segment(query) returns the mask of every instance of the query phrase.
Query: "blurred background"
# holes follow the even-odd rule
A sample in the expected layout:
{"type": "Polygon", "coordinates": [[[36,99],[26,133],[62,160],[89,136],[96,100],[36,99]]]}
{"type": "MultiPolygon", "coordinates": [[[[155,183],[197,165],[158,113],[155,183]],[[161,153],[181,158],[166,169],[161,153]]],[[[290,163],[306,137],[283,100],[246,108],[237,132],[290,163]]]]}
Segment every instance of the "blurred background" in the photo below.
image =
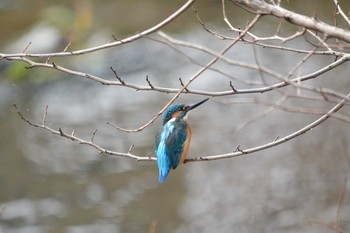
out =
{"type": "MultiPolygon", "coordinates": [[[[172,94],[137,91],[123,87],[101,85],[93,81],[45,69],[25,69],[26,64],[0,60],[0,232],[50,232],[83,233],[96,232],[303,232],[332,232],[331,227],[340,219],[343,232],[350,231],[349,143],[350,138],[349,123],[331,119],[302,136],[279,146],[253,154],[225,160],[189,163],[172,171],[166,182],[159,185],[156,162],[138,162],[134,160],[98,154],[95,150],[30,126],[20,119],[13,106],[14,102],[27,118],[35,122],[41,122],[46,104],[48,108],[47,124],[54,129],[62,128],[66,132],[74,131],[77,136],[88,139],[94,130],[98,129],[94,141],[111,150],[125,152],[134,144],[133,154],[141,155],[154,154],[154,138],[161,125],[160,118],[141,132],[128,134],[116,130],[104,122],[108,121],[125,128],[137,128],[146,122],[172,98],[172,94]],[[345,197],[339,210],[339,201],[342,193],[345,197]]],[[[37,53],[62,51],[70,41],[72,50],[101,45],[116,38],[121,39],[142,31],[160,22],[180,7],[185,1],[165,1],[157,0],[143,1],[49,0],[0,0],[0,46],[3,53],[21,53],[31,43],[26,52],[37,53]]],[[[189,157],[227,153],[231,152],[239,145],[243,149],[273,141],[277,136],[282,137],[314,121],[319,115],[286,112],[278,110],[248,125],[239,131],[235,130],[249,118],[266,110],[266,106],[249,104],[229,104],[234,99],[260,97],[273,101],[281,97],[275,93],[214,98],[192,112],[190,117],[193,133],[189,157]]],[[[129,44],[81,56],[51,59],[56,63],[78,71],[90,73],[106,79],[115,79],[109,68],[111,65],[125,81],[146,86],[146,75],[155,86],[180,88],[179,77],[186,81],[201,68],[165,44],[145,38],[129,44]]],[[[193,10],[189,9],[180,17],[162,29],[173,37],[206,46],[219,52],[228,42],[217,39],[208,33],[199,25],[193,10]]],[[[304,55],[256,47],[255,52],[263,65],[286,75],[304,55]]],[[[334,1],[304,1],[291,1],[284,3],[287,8],[306,15],[313,15],[333,25],[334,1]]],[[[220,1],[199,1],[194,6],[207,26],[230,36],[230,32],[223,21],[220,1]]],[[[307,81],[310,85],[327,87],[346,93],[350,88],[348,63],[315,80],[307,81]]],[[[190,88],[211,91],[229,90],[231,78],[212,71],[208,71],[192,84],[190,88]]],[[[239,43],[227,54],[231,59],[255,64],[254,49],[250,44],[239,43]]],[[[218,62],[217,67],[236,77],[248,80],[259,80],[259,73],[218,62]]],[[[243,28],[251,15],[241,8],[228,3],[231,22],[243,28]]],[[[306,74],[332,62],[333,57],[318,56],[306,63],[298,74],[306,74]]],[[[254,32],[269,35],[276,30],[276,22],[268,19],[254,28],[254,32]]],[[[178,48],[202,64],[210,60],[209,55],[187,48],[178,48]]],[[[178,101],[186,103],[196,102],[206,97],[193,95],[182,95],[178,101]]],[[[311,48],[304,40],[295,40],[289,45],[301,48],[311,48]]],[[[314,102],[294,100],[289,103],[298,106],[315,106],[314,102]]],[[[295,28],[284,24],[284,35],[292,34],[295,28]]],[[[319,107],[330,108],[332,104],[317,103],[319,107]]],[[[342,2],[344,9],[349,9],[349,3],[342,2]]],[[[237,83],[237,88],[252,87],[237,83]]],[[[150,38],[160,38],[152,34],[150,38]]]]}

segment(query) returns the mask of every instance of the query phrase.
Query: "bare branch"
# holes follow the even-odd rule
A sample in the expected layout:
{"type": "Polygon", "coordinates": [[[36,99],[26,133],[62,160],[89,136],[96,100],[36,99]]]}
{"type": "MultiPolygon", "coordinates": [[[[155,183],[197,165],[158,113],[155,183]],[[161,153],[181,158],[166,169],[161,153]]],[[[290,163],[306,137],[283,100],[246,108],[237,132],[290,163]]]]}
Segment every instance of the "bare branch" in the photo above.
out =
{"type": "Polygon", "coordinates": [[[28,53],[28,54],[24,53],[14,54],[4,54],[0,53],[0,59],[7,58],[22,57],[58,57],[78,55],[90,53],[101,50],[109,48],[114,47],[134,41],[152,33],[158,30],[166,25],[171,22],[178,17],[184,12],[193,4],[195,0],[189,0],[184,4],[176,11],[164,20],[158,24],[144,31],[124,39],[94,47],[89,48],[85,49],[67,52],[52,53],[32,54],[28,53]]]}
{"type": "MultiPolygon", "coordinates": [[[[272,136],[273,141],[251,148],[241,149],[240,145],[236,147],[234,151],[229,153],[191,158],[185,162],[204,161],[231,158],[264,150],[286,142],[307,132],[331,117],[350,122],[350,116],[337,112],[350,101],[350,93],[346,95],[336,90],[304,84],[305,81],[316,78],[328,72],[350,60],[350,54],[343,51],[350,41],[350,32],[324,23],[313,17],[304,16],[280,7],[280,1],[276,0],[265,1],[253,0],[229,0],[234,3],[244,7],[255,13],[255,17],[243,28],[235,27],[228,17],[224,0],[222,0],[222,9],[223,19],[227,26],[230,34],[234,32],[235,36],[227,36],[214,31],[203,22],[195,8],[193,10],[200,25],[216,39],[223,40],[225,47],[220,50],[214,50],[202,45],[174,39],[163,32],[159,31],[156,39],[147,36],[158,30],[179,16],[190,7],[195,0],[188,0],[185,4],[169,17],[153,27],[125,39],[118,39],[112,35],[115,41],[95,47],[74,51],[67,51],[70,44],[60,53],[31,54],[26,52],[28,45],[21,54],[6,54],[0,53],[0,59],[26,63],[27,68],[39,68],[50,69],[103,84],[123,87],[141,91],[148,91],[166,93],[174,93],[173,98],[156,112],[152,118],[138,127],[128,129],[120,127],[113,123],[105,122],[118,130],[130,133],[142,131],[151,124],[183,93],[215,97],[230,96],[244,94],[263,93],[273,91],[282,94],[281,98],[272,103],[261,99],[256,100],[255,103],[270,106],[262,112],[247,119],[235,130],[240,130],[248,124],[266,116],[277,109],[302,113],[309,113],[321,115],[321,117],[284,137],[272,136]],[[59,62],[49,62],[52,57],[72,56],[90,53],[128,43],[144,37],[167,45],[187,58],[194,64],[201,67],[196,72],[185,78],[186,82],[179,78],[181,88],[173,88],[153,85],[147,75],[144,85],[135,84],[121,78],[111,66],[110,68],[116,78],[113,80],[61,66],[59,62]],[[258,57],[256,46],[304,54],[300,61],[292,61],[292,68],[284,74],[276,69],[268,68],[258,57]],[[229,85],[224,85],[221,91],[196,90],[189,86],[210,69],[231,79],[229,85]],[[291,107],[285,106],[286,100],[291,96],[289,92],[298,97],[307,99],[305,92],[313,94],[309,99],[336,104],[330,109],[291,107]],[[280,21],[278,27],[271,34],[263,37],[256,34],[252,30],[264,15],[270,15],[278,17],[280,21]],[[253,45],[255,64],[246,63],[232,59],[230,52],[234,46],[241,43],[253,45]],[[308,60],[316,55],[326,55],[335,60],[312,72],[302,75],[297,74],[308,60]],[[229,75],[232,71],[226,73],[218,68],[220,64],[215,64],[219,61],[223,61],[224,65],[236,66],[257,73],[260,77],[247,80],[229,75]],[[309,49],[304,49],[288,47],[282,44],[302,37],[306,42],[309,49]],[[202,52],[210,58],[209,62],[204,63],[191,54],[183,51],[183,47],[202,52]],[[285,21],[300,26],[285,37],[280,34],[281,27],[285,21]],[[335,44],[328,43],[333,36],[337,39],[335,44]],[[38,58],[47,58],[46,62],[36,62],[38,58]],[[342,40],[344,45],[338,43],[342,40]],[[282,88],[290,86],[287,90],[282,88]]],[[[115,152],[102,147],[94,142],[97,130],[93,131],[89,139],[85,140],[75,135],[74,129],[70,134],[61,128],[56,130],[46,125],[48,110],[48,105],[45,109],[41,124],[35,123],[25,118],[14,103],[16,110],[21,119],[30,125],[81,144],[89,145],[101,153],[129,158],[141,161],[152,161],[156,160],[149,151],[145,156],[139,156],[132,154],[133,144],[127,152],[115,152]]],[[[338,0],[334,0],[338,12],[350,24],[349,19],[340,8],[338,0]]]]}
{"type": "MultiPolygon", "coordinates": [[[[265,43],[262,43],[253,39],[254,40],[250,40],[245,38],[242,40],[247,43],[257,45],[264,48],[269,48],[279,50],[292,52],[297,53],[302,53],[307,54],[313,51],[295,48],[293,48],[285,46],[281,46],[273,45],[265,43]]],[[[339,51],[334,51],[330,52],[321,50],[323,51],[315,51],[314,54],[317,55],[325,55],[344,56],[345,54],[346,53],[339,51]]],[[[328,47],[332,47],[332,45],[328,45],[328,47]]],[[[338,47],[339,47],[339,45],[335,45],[338,47]]]]}
{"type": "Polygon", "coordinates": [[[330,37],[334,37],[350,43],[350,32],[340,28],[332,26],[314,18],[305,16],[285,9],[279,6],[269,4],[263,1],[255,0],[230,0],[230,1],[245,7],[256,12],[256,14],[265,14],[272,15],[285,20],[291,23],[308,29],[315,30],[329,36],[330,37]]]}
{"type": "MultiPolygon", "coordinates": [[[[70,134],[65,133],[60,127],[57,131],[51,128],[44,124],[40,124],[34,123],[25,118],[19,110],[16,105],[15,103],[14,106],[18,114],[21,118],[23,120],[30,125],[36,127],[43,129],[50,132],[51,133],[72,140],[73,142],[77,142],[80,144],[84,144],[94,148],[100,152],[106,154],[116,156],[129,158],[134,159],[138,161],[154,161],[157,159],[156,158],[148,156],[146,157],[142,156],[138,156],[130,153],[130,149],[128,153],[118,152],[112,151],[102,147],[94,142],[93,141],[95,135],[97,131],[97,130],[94,131],[91,136],[90,140],[85,140],[74,135],[74,131],[70,134]]],[[[47,114],[46,109],[44,115],[46,115],[47,114]]]]}
{"type": "MultiPolygon", "coordinates": [[[[229,158],[240,156],[245,154],[249,154],[275,146],[279,144],[284,143],[306,132],[315,127],[330,117],[342,107],[346,103],[347,99],[344,99],[340,102],[319,119],[299,130],[287,136],[277,140],[277,138],[272,142],[256,147],[243,150],[238,145],[233,153],[200,157],[188,159],[184,162],[206,161],[229,158]]],[[[30,125],[36,127],[44,129],[52,133],[53,134],[58,135],[71,140],[78,143],[88,145],[97,149],[100,153],[104,153],[110,155],[125,157],[133,159],[140,161],[153,161],[157,159],[150,156],[139,156],[131,154],[132,146],[129,149],[127,153],[117,152],[112,151],[104,148],[93,142],[93,139],[97,130],[94,131],[89,141],[80,138],[76,136],[74,136],[74,132],[67,134],[60,128],[57,131],[43,124],[37,124],[30,121],[24,117],[15,104],[14,105],[15,109],[21,118],[30,125]]],[[[47,108],[43,114],[46,115],[47,113],[47,108]]],[[[347,96],[349,99],[350,93],[347,96]]]]}
{"type": "MultiPolygon", "coordinates": [[[[15,60],[22,61],[30,65],[29,68],[40,67],[54,69],[69,74],[85,78],[87,78],[105,85],[110,85],[123,86],[140,91],[155,91],[167,93],[176,93],[175,97],[157,114],[159,115],[182,93],[184,92],[187,87],[191,83],[206,70],[208,69],[237,42],[240,39],[238,38],[231,42],[222,52],[206,65],[201,68],[197,73],[195,73],[183,87],[179,89],[158,87],[153,85],[153,89],[149,86],[143,86],[125,82],[123,83],[114,81],[106,80],[97,76],[90,74],[73,70],[60,66],[55,63],[50,64],[35,62],[23,57],[7,58],[10,60],[15,60]]],[[[235,88],[236,91],[231,90],[227,91],[215,91],[217,92],[190,89],[187,93],[209,96],[213,97],[237,94],[263,93],[275,90],[287,86],[300,82],[315,78],[341,65],[350,59],[350,54],[345,54],[337,60],[312,73],[308,74],[288,80],[287,80],[282,76],[277,75],[273,76],[283,81],[274,84],[256,88],[237,89],[235,88]]],[[[315,89],[314,87],[310,87],[309,89],[326,94],[336,96],[342,99],[344,96],[331,90],[325,89],[315,89]]],[[[255,24],[261,16],[258,16],[253,22],[255,24]]],[[[147,125],[151,124],[156,118],[148,122],[147,125]]],[[[253,24],[245,30],[247,32],[253,24]]],[[[241,36],[242,37],[246,33],[242,33],[241,36]]],[[[308,89],[305,85],[302,87],[308,89]]],[[[136,129],[131,131],[137,132],[136,129]]]]}
{"type": "Polygon", "coordinates": [[[286,142],[290,140],[307,132],[320,124],[329,118],[340,109],[343,107],[348,100],[350,96],[349,92],[346,97],[346,98],[343,99],[325,114],[313,122],[298,130],[284,137],[266,144],[241,151],[231,153],[223,154],[208,156],[197,157],[188,159],[186,159],[186,162],[192,162],[201,161],[205,160],[205,161],[221,159],[227,158],[231,158],[243,155],[244,154],[249,154],[270,148],[286,142]]]}
{"type": "Polygon", "coordinates": [[[339,2],[337,1],[339,0],[334,0],[335,6],[336,4],[337,11],[350,26],[350,19],[344,12],[340,6],[339,2]]]}

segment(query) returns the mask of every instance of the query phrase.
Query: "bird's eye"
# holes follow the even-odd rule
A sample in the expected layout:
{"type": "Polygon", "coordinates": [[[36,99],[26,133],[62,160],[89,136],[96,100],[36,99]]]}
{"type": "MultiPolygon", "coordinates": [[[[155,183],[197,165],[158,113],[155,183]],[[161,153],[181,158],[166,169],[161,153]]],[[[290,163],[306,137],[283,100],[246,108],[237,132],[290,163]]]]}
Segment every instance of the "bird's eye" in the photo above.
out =
{"type": "Polygon", "coordinates": [[[182,108],[182,111],[184,111],[188,109],[190,107],[188,105],[184,105],[182,108]]]}

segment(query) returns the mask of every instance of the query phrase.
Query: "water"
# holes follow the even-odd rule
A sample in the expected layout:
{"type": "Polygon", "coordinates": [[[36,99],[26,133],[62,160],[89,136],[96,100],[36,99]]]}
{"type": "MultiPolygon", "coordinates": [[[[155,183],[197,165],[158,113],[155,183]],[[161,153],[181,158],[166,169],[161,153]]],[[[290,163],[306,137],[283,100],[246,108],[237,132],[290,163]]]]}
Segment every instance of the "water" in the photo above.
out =
{"type": "MultiPolygon", "coordinates": [[[[171,172],[167,181],[160,185],[157,180],[157,170],[155,162],[138,162],[134,160],[100,154],[93,148],[75,143],[40,129],[31,127],[20,119],[12,105],[15,102],[25,117],[35,122],[41,122],[46,105],[48,105],[47,124],[55,130],[61,127],[67,134],[75,130],[75,135],[88,140],[96,128],[95,142],[111,150],[125,152],[134,144],[133,153],[141,156],[154,155],[153,148],[154,138],[161,124],[160,118],[140,133],[123,133],[106,124],[106,120],[126,128],[137,128],[146,122],[172,98],[172,94],[132,90],[124,87],[104,86],[95,82],[54,72],[33,70],[26,74],[32,82],[17,82],[3,78],[0,84],[1,101],[0,126],[2,134],[0,142],[0,232],[149,232],[152,227],[159,232],[330,232],[326,227],[316,223],[335,224],[337,217],[338,201],[345,184],[345,197],[341,210],[342,230],[349,230],[349,184],[347,180],[349,172],[349,136],[348,124],[333,119],[289,142],[267,150],[231,159],[203,162],[188,163],[171,172]]],[[[260,105],[229,102],[249,98],[263,98],[272,102],[279,98],[277,93],[214,98],[190,114],[190,121],[194,130],[189,157],[227,153],[235,150],[238,146],[243,149],[273,141],[277,136],[282,137],[315,120],[319,115],[288,112],[277,110],[249,124],[236,133],[236,128],[267,108],[260,105]]],[[[164,45],[145,38],[135,43],[90,55],[58,61],[72,68],[94,74],[110,80],[115,79],[109,67],[114,67],[125,81],[147,86],[146,75],[155,86],[181,87],[178,78],[186,80],[200,68],[177,52],[164,45]]],[[[286,74],[302,56],[255,48],[263,65],[286,74]]],[[[213,71],[208,71],[191,85],[190,89],[219,90],[229,90],[231,78],[225,77],[213,71]]],[[[172,36],[208,46],[217,51],[226,45],[228,41],[217,41],[198,27],[172,36]]],[[[348,68],[346,64],[340,68],[326,74],[319,80],[311,80],[308,84],[323,85],[346,90],[349,84],[343,77],[348,68]]],[[[262,81],[256,72],[231,66],[219,61],[216,68],[225,70],[232,76],[254,81],[262,81]]],[[[250,45],[239,44],[229,53],[232,59],[242,62],[254,63],[254,50],[250,45]]],[[[317,69],[331,59],[326,57],[316,57],[299,71],[301,75],[317,69]]],[[[290,106],[328,108],[333,105],[301,100],[289,100],[290,106]]],[[[210,57],[200,52],[181,47],[182,51],[204,64],[210,57]]],[[[192,103],[201,100],[204,96],[182,95],[178,101],[192,103]]],[[[99,32],[89,42],[107,41],[109,34],[99,32]]],[[[309,46],[302,41],[295,41],[297,47],[309,46]]],[[[246,88],[252,86],[237,83],[237,88],[246,88]]]]}

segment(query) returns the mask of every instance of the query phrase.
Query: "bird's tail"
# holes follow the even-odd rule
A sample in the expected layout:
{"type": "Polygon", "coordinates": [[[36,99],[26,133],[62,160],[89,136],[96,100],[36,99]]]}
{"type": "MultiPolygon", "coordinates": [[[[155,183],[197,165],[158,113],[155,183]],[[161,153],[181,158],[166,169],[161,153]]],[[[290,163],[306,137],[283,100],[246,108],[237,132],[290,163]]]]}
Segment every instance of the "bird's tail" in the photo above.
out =
{"type": "Polygon", "coordinates": [[[162,183],[165,181],[169,173],[171,165],[171,161],[169,157],[166,152],[166,147],[164,142],[160,142],[156,150],[157,160],[157,162],[159,170],[159,182],[162,183]]]}
{"type": "Polygon", "coordinates": [[[164,154],[159,154],[157,157],[157,162],[159,170],[159,182],[162,183],[165,181],[168,175],[170,170],[171,162],[167,156],[164,156],[164,154]]]}
{"type": "Polygon", "coordinates": [[[168,168],[163,168],[159,167],[159,182],[162,183],[165,181],[169,173],[170,167],[168,168]]]}

